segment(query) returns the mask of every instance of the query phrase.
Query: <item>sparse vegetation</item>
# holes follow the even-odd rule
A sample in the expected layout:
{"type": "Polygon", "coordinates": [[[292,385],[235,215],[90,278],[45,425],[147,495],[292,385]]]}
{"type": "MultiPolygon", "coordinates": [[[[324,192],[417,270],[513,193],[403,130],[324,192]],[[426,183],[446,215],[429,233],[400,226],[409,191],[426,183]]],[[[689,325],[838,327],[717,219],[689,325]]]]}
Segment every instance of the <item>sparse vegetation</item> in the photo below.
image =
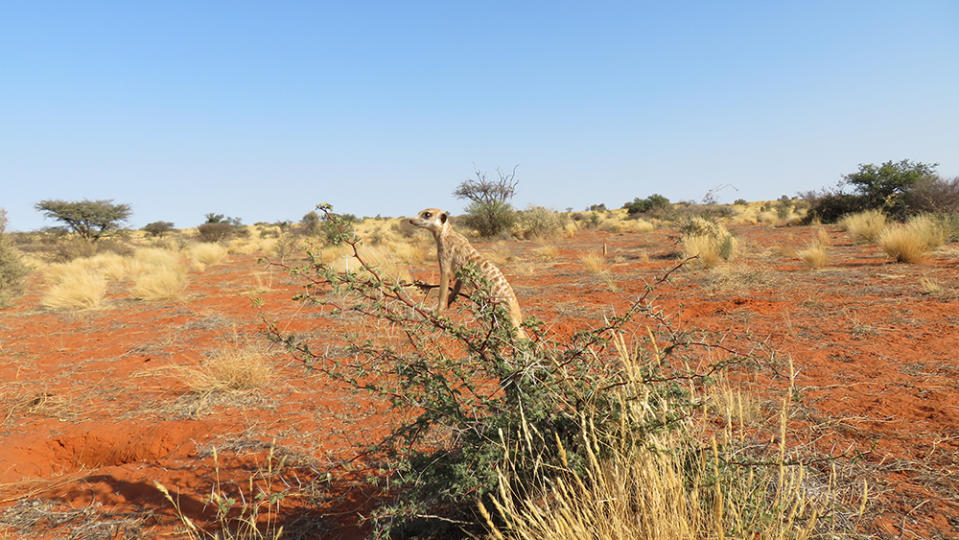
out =
{"type": "MultiPolygon", "coordinates": [[[[382,457],[393,500],[371,514],[378,531],[400,536],[447,536],[455,531],[481,532],[483,521],[474,511],[477,499],[490,509],[515,496],[495,497],[505,480],[512,492],[533,502],[542,501],[542,488],[560,476],[587,470],[610,470],[605,466],[589,469],[598,460],[605,464],[611,448],[648,448],[653,433],[673,433],[685,448],[699,448],[683,426],[698,419],[699,402],[664,380],[702,381],[705,373],[721,370],[727,362],[743,362],[750,357],[735,355],[704,359],[696,354],[707,343],[692,340],[693,333],[676,334],[647,301],[651,288],[628,311],[599,330],[579,332],[568,344],[536,337],[536,341],[516,341],[502,306],[489,302],[488,284],[477,282],[476,273],[467,272],[460,276],[472,283],[473,292],[462,308],[471,314],[469,325],[432,313],[391,278],[368,266],[355,241],[345,240],[352,252],[352,272],[342,272],[313,257],[308,265],[291,273],[304,278],[300,302],[368,316],[371,326],[401,327],[402,342],[367,334],[348,342],[347,350],[354,362],[329,363],[308,345],[271,326],[271,334],[310,366],[335,379],[389,400],[395,422],[390,435],[377,444],[374,454],[382,457]],[[652,332],[648,342],[627,346],[619,334],[635,331],[652,332]],[[672,344],[667,350],[658,348],[659,339],[672,344]],[[681,366],[700,366],[692,372],[681,366]]],[[[769,531],[784,526],[799,531],[815,519],[807,506],[800,520],[782,510],[792,505],[781,504],[753,513],[769,531]]],[[[749,486],[739,492],[725,480],[714,488],[744,496],[742,509],[755,510],[756,501],[766,499],[766,491],[749,486]]],[[[791,471],[779,502],[803,493],[791,471]]],[[[594,474],[571,484],[596,488],[602,480],[594,474]]],[[[641,517],[634,501],[622,502],[632,519],[641,517]]],[[[711,491],[703,496],[706,512],[716,504],[711,491]]],[[[487,512],[488,526],[500,527],[501,522],[487,512]]],[[[717,456],[704,472],[711,475],[720,462],[717,456]]],[[[740,473],[729,467],[729,482],[740,473]]],[[[630,462],[638,458],[630,451],[625,454],[630,462]]],[[[679,477],[694,473],[681,467],[679,477]]],[[[527,321],[534,335],[537,322],[527,321]]]]}

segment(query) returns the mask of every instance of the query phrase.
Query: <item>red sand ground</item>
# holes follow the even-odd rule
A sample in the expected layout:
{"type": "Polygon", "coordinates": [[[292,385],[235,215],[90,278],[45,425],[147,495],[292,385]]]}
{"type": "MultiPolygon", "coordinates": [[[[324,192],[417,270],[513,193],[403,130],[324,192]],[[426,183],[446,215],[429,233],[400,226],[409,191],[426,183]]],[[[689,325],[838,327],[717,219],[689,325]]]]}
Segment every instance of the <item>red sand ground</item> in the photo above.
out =
{"type": "MultiPolygon", "coordinates": [[[[291,537],[356,538],[355,513],[371,507],[362,486],[338,464],[355,454],[357,445],[382,433],[383,420],[378,403],[359,399],[275,348],[267,352],[275,365],[275,381],[256,393],[197,395],[186,386],[182,366],[198,366],[209,353],[260,344],[261,314],[322,344],[347,325],[360,324],[358,317],[332,318],[289,301],[296,289],[277,271],[265,277],[271,289],[254,292],[265,302],[261,313],[249,301],[263,267],[251,256],[235,256],[227,263],[194,274],[184,302],[170,304],[133,301],[119,285],[103,308],[79,313],[39,309],[39,286],[0,315],[0,536],[31,538],[83,538],[180,537],[184,530],[172,506],[153,485],[157,480],[177,495],[182,512],[209,528],[214,517],[210,491],[249,497],[249,477],[267,474],[274,488],[297,494],[283,499],[278,517],[291,537]],[[270,447],[282,472],[265,474],[270,447]]],[[[843,233],[831,228],[830,264],[822,271],[809,271],[785,252],[812,240],[815,229],[744,226],[732,228],[744,243],[743,255],[722,271],[684,270],[656,292],[659,303],[689,326],[756,335],[795,363],[798,405],[790,424],[789,443],[807,456],[835,456],[841,482],[857,487],[868,480],[871,503],[859,531],[881,538],[959,538],[959,322],[959,253],[953,245],[918,265],[893,264],[874,246],[857,246],[843,233]],[[936,292],[922,286],[924,278],[940,285],[936,292]]],[[[553,260],[534,255],[538,243],[477,244],[481,251],[498,250],[526,314],[536,316],[558,335],[601,323],[603,313],[619,312],[649,281],[676,263],[672,230],[637,235],[587,231],[554,243],[561,253],[553,260]],[[609,279],[586,272],[578,257],[599,252],[604,241],[609,246],[609,279]]],[[[765,402],[771,424],[786,381],[759,373],[743,378],[750,391],[765,402]]],[[[416,277],[436,282],[432,262],[416,271],[416,277]]]]}

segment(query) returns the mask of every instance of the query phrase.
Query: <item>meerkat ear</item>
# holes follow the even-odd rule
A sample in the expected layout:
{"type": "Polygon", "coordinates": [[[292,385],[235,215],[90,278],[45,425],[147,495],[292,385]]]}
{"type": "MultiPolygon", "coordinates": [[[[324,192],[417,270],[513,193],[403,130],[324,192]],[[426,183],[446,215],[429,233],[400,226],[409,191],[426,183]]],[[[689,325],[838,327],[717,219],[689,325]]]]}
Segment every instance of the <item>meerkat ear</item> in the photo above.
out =
{"type": "Polygon", "coordinates": [[[440,221],[445,224],[447,221],[448,217],[446,213],[445,212],[441,212],[439,216],[440,221]]]}

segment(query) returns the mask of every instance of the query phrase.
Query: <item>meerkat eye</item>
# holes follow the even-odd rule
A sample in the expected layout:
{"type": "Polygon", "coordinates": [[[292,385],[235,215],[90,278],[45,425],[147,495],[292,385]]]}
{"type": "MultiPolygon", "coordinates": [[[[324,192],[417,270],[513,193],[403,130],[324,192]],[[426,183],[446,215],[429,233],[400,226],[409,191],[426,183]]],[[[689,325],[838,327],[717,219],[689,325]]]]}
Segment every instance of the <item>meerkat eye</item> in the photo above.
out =
{"type": "Polygon", "coordinates": [[[429,212],[424,212],[422,215],[422,217],[426,219],[430,218],[432,214],[429,212]]]}

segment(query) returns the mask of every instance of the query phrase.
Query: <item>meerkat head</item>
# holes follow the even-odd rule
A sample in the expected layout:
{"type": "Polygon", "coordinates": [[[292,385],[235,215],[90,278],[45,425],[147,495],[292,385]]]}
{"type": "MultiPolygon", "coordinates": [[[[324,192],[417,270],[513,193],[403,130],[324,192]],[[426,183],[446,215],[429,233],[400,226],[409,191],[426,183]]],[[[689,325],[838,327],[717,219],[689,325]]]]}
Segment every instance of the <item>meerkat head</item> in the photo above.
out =
{"type": "Polygon", "coordinates": [[[408,220],[412,225],[426,229],[436,234],[440,233],[444,228],[448,226],[448,214],[440,209],[432,208],[428,208],[421,211],[414,217],[408,220]]]}

